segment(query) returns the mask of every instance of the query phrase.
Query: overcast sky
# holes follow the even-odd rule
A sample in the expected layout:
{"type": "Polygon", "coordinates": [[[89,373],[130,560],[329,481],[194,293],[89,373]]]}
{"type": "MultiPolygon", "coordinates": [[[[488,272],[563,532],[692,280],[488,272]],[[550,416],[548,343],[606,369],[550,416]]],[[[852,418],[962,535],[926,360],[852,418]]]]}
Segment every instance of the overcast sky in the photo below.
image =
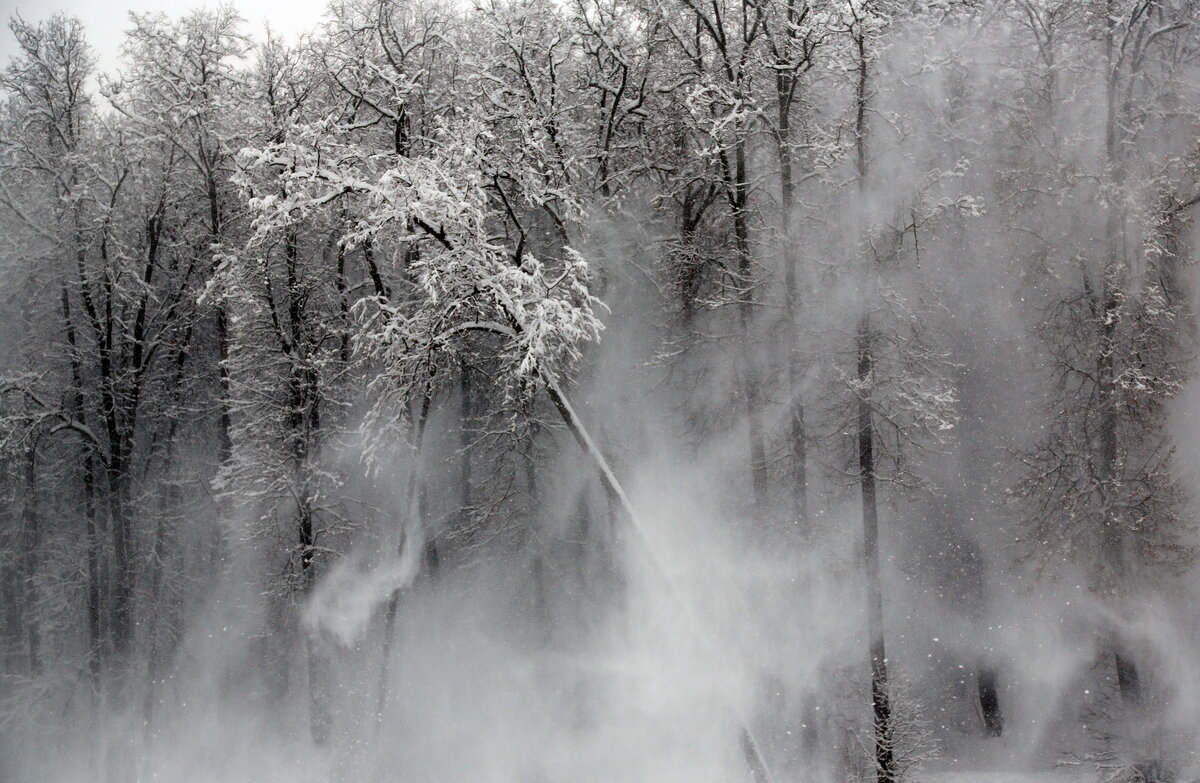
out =
{"type": "MultiPolygon", "coordinates": [[[[95,52],[100,70],[107,71],[119,66],[119,48],[125,31],[129,26],[128,11],[161,11],[175,17],[194,7],[215,6],[220,3],[201,0],[177,2],[170,0],[0,0],[0,9],[5,23],[0,36],[0,66],[6,65],[14,49],[11,33],[7,30],[7,20],[16,12],[28,21],[43,19],[59,10],[80,18],[86,27],[88,40],[95,52]]],[[[289,40],[312,28],[320,21],[327,0],[236,0],[232,3],[247,21],[246,31],[258,39],[266,24],[289,40]]]]}

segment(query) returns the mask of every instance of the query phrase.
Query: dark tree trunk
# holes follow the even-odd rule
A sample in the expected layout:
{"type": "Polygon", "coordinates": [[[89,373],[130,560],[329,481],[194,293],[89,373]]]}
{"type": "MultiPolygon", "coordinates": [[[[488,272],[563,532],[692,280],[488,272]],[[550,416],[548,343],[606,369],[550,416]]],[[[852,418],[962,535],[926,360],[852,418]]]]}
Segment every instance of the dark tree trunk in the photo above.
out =
{"type": "MultiPolygon", "coordinates": [[[[305,336],[305,296],[300,275],[300,239],[294,231],[289,231],[285,243],[285,288],[287,297],[284,328],[279,331],[280,347],[289,362],[288,378],[287,437],[290,443],[292,484],[296,499],[295,520],[300,572],[299,589],[302,597],[310,592],[316,580],[317,522],[314,502],[318,489],[313,483],[315,468],[313,464],[319,444],[321,428],[321,379],[319,369],[314,366],[313,348],[305,336]]],[[[329,688],[330,665],[320,641],[310,635],[306,640],[310,729],[314,744],[325,745],[332,733],[331,695],[329,688]]],[[[339,255],[339,276],[343,260],[339,255]]]]}
{"type": "Polygon", "coordinates": [[[548,583],[551,578],[546,562],[548,555],[545,538],[538,531],[537,526],[540,516],[540,496],[537,467],[532,457],[535,447],[538,429],[536,424],[531,427],[528,442],[529,453],[525,460],[526,488],[530,501],[530,505],[526,520],[528,534],[527,545],[532,549],[530,570],[532,585],[532,609],[538,639],[543,646],[549,645],[552,637],[553,621],[552,609],[549,596],[551,589],[548,583]]]}
{"type": "Polygon", "coordinates": [[[94,684],[98,684],[103,670],[105,645],[103,628],[102,583],[102,566],[100,559],[102,536],[98,522],[95,482],[95,461],[90,452],[83,457],[83,470],[84,506],[87,546],[87,618],[89,637],[88,669],[94,684]]]}
{"type": "Polygon", "coordinates": [[[768,489],[768,478],[761,412],[760,396],[761,392],[756,358],[754,354],[754,297],[752,256],[749,239],[749,223],[748,206],[749,186],[747,164],[746,143],[740,126],[735,144],[731,188],[731,203],[740,291],[738,308],[743,347],[743,380],[748,428],[749,462],[755,508],[760,514],[765,511],[768,489]]]}
{"type": "Polygon", "coordinates": [[[791,128],[791,110],[796,88],[797,76],[780,67],[776,79],[776,97],[778,113],[777,130],[777,146],[780,169],[780,214],[783,255],[786,317],[790,328],[786,349],[788,353],[788,395],[791,400],[787,435],[792,463],[791,479],[794,523],[807,533],[808,509],[807,444],[805,437],[804,408],[800,385],[799,343],[800,339],[798,273],[792,223],[795,201],[791,128]]]}
{"type": "MultiPolygon", "coordinates": [[[[103,597],[104,571],[101,557],[104,537],[99,524],[97,501],[97,461],[91,446],[86,444],[81,447],[83,474],[84,507],[87,547],[87,612],[89,637],[88,670],[94,686],[98,688],[105,663],[107,643],[105,638],[103,597]]],[[[64,280],[60,290],[60,303],[71,371],[70,412],[78,421],[84,421],[83,379],[78,336],[72,312],[70,293],[64,280]]],[[[81,246],[84,240],[78,231],[76,240],[81,246]]]]}
{"type": "MultiPolygon", "coordinates": [[[[229,354],[228,315],[225,303],[217,303],[215,315],[215,326],[218,354],[218,375],[220,392],[219,409],[218,452],[219,464],[226,464],[232,453],[231,379],[228,364],[229,354]]],[[[221,212],[219,188],[214,168],[217,162],[205,156],[208,168],[205,172],[205,194],[209,215],[208,231],[211,249],[217,247],[223,239],[223,217],[221,212]]],[[[211,265],[213,273],[217,270],[215,259],[211,265]]],[[[221,542],[216,542],[218,550],[223,549],[221,542]]]]}
{"type": "MultiPolygon", "coordinates": [[[[867,602],[867,625],[870,665],[875,767],[879,783],[892,783],[896,775],[893,739],[894,728],[889,692],[889,678],[885,644],[881,584],[873,418],[871,390],[875,380],[874,334],[869,316],[875,271],[870,259],[864,259],[863,313],[858,327],[856,376],[858,392],[857,415],[858,465],[863,517],[867,602]]],[[[855,35],[858,77],[856,92],[856,149],[859,199],[858,210],[866,210],[866,183],[868,172],[867,147],[867,117],[869,64],[865,33],[859,20],[855,35]]]]}
{"type": "Polygon", "coordinates": [[[232,440],[231,436],[232,422],[230,407],[230,391],[231,381],[228,368],[229,349],[228,318],[224,306],[219,306],[215,315],[215,328],[218,352],[218,373],[221,398],[219,402],[220,408],[218,423],[218,464],[223,465],[228,461],[232,453],[232,440]]]}
{"type": "Polygon", "coordinates": [[[465,360],[460,364],[460,384],[459,465],[460,515],[465,523],[471,514],[472,494],[472,467],[470,450],[474,412],[473,407],[474,403],[469,366],[465,360]]]}
{"type": "Polygon", "coordinates": [[[175,355],[173,376],[170,386],[171,409],[165,434],[165,452],[162,458],[160,498],[153,552],[150,598],[160,617],[150,636],[150,647],[148,655],[148,675],[147,698],[144,710],[148,730],[153,730],[155,702],[164,683],[168,663],[175,653],[178,637],[179,606],[173,596],[168,597],[163,575],[174,543],[172,533],[177,514],[183,499],[179,478],[173,476],[176,452],[175,445],[179,424],[177,409],[182,401],[186,365],[193,332],[191,326],[185,329],[175,355]]]}
{"type": "Polygon", "coordinates": [[[181,501],[178,485],[171,475],[174,452],[173,443],[175,427],[173,422],[168,428],[163,465],[163,481],[159,488],[160,498],[150,561],[148,566],[149,578],[148,600],[156,621],[148,631],[147,680],[143,710],[144,723],[148,739],[155,737],[155,707],[163,686],[169,649],[173,646],[175,611],[170,605],[164,578],[170,547],[170,520],[181,501]]]}
{"type": "Polygon", "coordinates": [[[339,325],[341,332],[339,339],[339,359],[342,365],[348,365],[351,358],[350,336],[352,328],[350,312],[349,284],[346,273],[346,251],[342,243],[336,240],[336,235],[330,240],[336,244],[336,285],[338,293],[339,325]]]}
{"type": "MultiPolygon", "coordinates": [[[[1126,221],[1123,204],[1117,196],[1125,180],[1122,116],[1118,98],[1119,81],[1123,67],[1138,68],[1137,64],[1126,64],[1125,42],[1116,50],[1118,18],[1111,7],[1106,17],[1105,51],[1107,64],[1105,152],[1112,190],[1106,205],[1105,245],[1106,253],[1100,292],[1101,331],[1096,366],[1097,382],[1100,404],[1098,471],[1099,475],[1099,501],[1104,511],[1100,540],[1104,571],[1101,587],[1109,593],[1119,616],[1122,611],[1129,566],[1125,556],[1125,538],[1121,520],[1114,511],[1116,503],[1111,493],[1119,491],[1118,441],[1120,424],[1120,406],[1114,361],[1123,292],[1118,289],[1124,256],[1126,221]]],[[[1135,715],[1141,702],[1141,680],[1132,652],[1123,639],[1123,631],[1115,626],[1106,637],[1115,670],[1126,723],[1131,726],[1141,720],[1135,715]]],[[[1133,735],[1126,738],[1134,756],[1141,752],[1133,735]]]]}
{"type": "MultiPolygon", "coordinates": [[[[21,651],[23,645],[24,625],[25,589],[21,564],[9,562],[0,569],[1,586],[0,599],[3,613],[4,669],[5,674],[15,675],[24,673],[27,662],[21,651]]],[[[0,539],[0,545],[19,549],[19,527],[15,524],[0,539]]]]}
{"type": "Polygon", "coordinates": [[[99,255],[104,273],[100,275],[99,292],[93,294],[86,270],[83,244],[76,253],[80,288],[85,311],[91,323],[96,350],[100,407],[99,417],[102,421],[108,452],[104,466],[109,535],[112,543],[111,591],[109,627],[114,659],[122,672],[128,666],[134,636],[133,615],[135,569],[128,499],[136,402],[123,386],[125,372],[117,350],[114,280],[108,272],[110,263],[107,229],[100,236],[99,255]]]}
{"type": "MultiPolygon", "coordinates": [[[[411,527],[402,530],[397,553],[397,558],[402,558],[405,548],[413,545],[411,538],[423,536],[425,531],[424,493],[421,487],[421,462],[423,455],[423,442],[432,400],[432,389],[427,385],[420,404],[417,416],[413,424],[414,444],[414,462],[410,473],[406,496],[404,521],[411,527]]],[[[380,668],[377,688],[376,721],[376,734],[381,727],[388,697],[388,675],[396,621],[402,589],[398,587],[390,594],[384,622],[380,668]]],[[[436,568],[439,560],[436,548],[422,543],[423,564],[436,568]]]]}
{"type": "Polygon", "coordinates": [[[132,550],[131,533],[124,495],[125,471],[123,463],[115,459],[107,469],[108,487],[109,523],[113,546],[113,563],[111,605],[111,631],[113,644],[113,654],[120,665],[127,664],[133,641],[133,614],[134,568],[132,561],[132,550]]]}
{"type": "Polygon", "coordinates": [[[874,361],[871,329],[869,319],[865,317],[859,327],[857,377],[862,396],[858,403],[858,459],[864,530],[864,552],[867,580],[867,626],[869,645],[876,771],[879,783],[891,783],[895,778],[895,764],[893,742],[893,722],[888,689],[889,681],[883,620],[876,485],[876,468],[873,445],[873,426],[871,402],[867,392],[873,379],[874,361]]]}
{"type": "Polygon", "coordinates": [[[22,549],[24,596],[24,614],[29,672],[31,676],[39,676],[42,670],[40,624],[37,609],[37,583],[41,534],[41,528],[38,505],[39,493],[35,444],[30,444],[25,455],[25,499],[22,530],[23,545],[22,549]]]}
{"type": "Polygon", "coordinates": [[[977,670],[977,689],[982,719],[985,731],[992,736],[998,737],[1002,734],[1004,723],[1003,714],[1001,710],[998,691],[996,671],[991,667],[980,665],[977,670]]]}

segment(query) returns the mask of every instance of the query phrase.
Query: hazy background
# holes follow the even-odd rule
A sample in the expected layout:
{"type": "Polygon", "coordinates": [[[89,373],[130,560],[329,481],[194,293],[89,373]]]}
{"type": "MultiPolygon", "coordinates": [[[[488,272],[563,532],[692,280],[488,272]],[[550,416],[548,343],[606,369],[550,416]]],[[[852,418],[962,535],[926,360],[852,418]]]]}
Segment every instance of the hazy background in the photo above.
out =
{"type": "MultiPolygon", "coordinates": [[[[1200,780],[1200,627],[1193,562],[1166,568],[1147,555],[1119,600],[1104,579],[1094,517],[1083,526],[1052,487],[1017,491],[1033,453],[1061,427],[1085,433],[1059,452],[1095,451],[1093,400],[1062,394],[1062,367],[1097,362],[1095,291],[1106,284],[1105,208],[1129,210],[1123,252],[1136,272],[1121,291],[1127,367],[1179,373],[1179,389],[1152,399],[1122,432],[1171,456],[1158,476],[1180,502],[1130,537],[1164,529],[1194,548],[1200,433],[1200,391],[1192,375],[1195,229],[1179,225],[1175,309],[1137,310],[1159,257],[1143,249],[1169,196],[1197,193],[1196,28],[1185,26],[1159,65],[1175,92],[1142,94],[1150,129],[1137,141],[1117,200],[1104,147],[1103,48],[1095,27],[1063,3],[996,2],[941,24],[935,9],[909,27],[880,25],[867,97],[855,92],[854,50],[837,14],[813,17],[833,30],[796,106],[798,184],[790,240],[780,227],[779,165],[769,132],[749,132],[752,307],[741,309],[727,162],[711,153],[729,138],[718,68],[682,88],[671,77],[688,62],[676,54],[627,138],[631,185],[612,196],[592,190],[576,230],[605,328],[566,385],[581,417],[627,490],[641,528],[636,534],[540,390],[529,400],[485,337],[443,362],[419,462],[396,411],[369,418],[382,388],[363,382],[379,361],[352,362],[344,297],[370,295],[374,262],[360,243],[337,255],[346,217],[324,203],[305,214],[289,256],[275,234],[254,245],[249,192],[274,194],[276,168],[255,169],[229,150],[217,200],[233,214],[218,282],[185,280],[188,344],[153,368],[139,437],[134,551],[169,568],[163,586],[141,577],[133,653],[93,683],[83,675],[85,546],[77,443],[52,441],[37,463],[46,553],[28,579],[17,568],[29,499],[20,448],[5,454],[4,526],[14,587],[34,583],[27,616],[8,620],[0,781],[428,781],[432,783],[737,783],[749,780],[743,732],[752,733],[778,783],[874,780],[857,389],[870,388],[879,454],[879,542],[883,622],[906,781],[1147,781],[1147,760],[1163,763],[1149,783],[1200,780]],[[325,429],[308,444],[318,492],[291,472],[289,400],[262,412],[293,379],[261,302],[289,283],[297,336],[313,341],[325,429]],[[218,362],[211,307],[228,285],[238,414],[228,465],[217,458],[218,362]],[[298,579],[297,507],[311,498],[352,510],[323,531],[315,567],[298,579]],[[1111,650],[1117,637],[1138,651],[1149,708],[1123,708],[1111,650]],[[794,513],[795,457],[788,422],[796,399],[804,400],[809,516],[794,513]],[[1042,57],[1021,14],[1027,6],[1060,14],[1059,59],[1042,57]],[[764,431],[766,496],[754,498],[746,459],[752,414],[764,431]],[[681,238],[685,195],[700,182],[718,194],[706,219],[681,238]],[[992,676],[1005,722],[999,737],[985,729],[980,683],[992,676]],[[855,160],[855,100],[869,100],[869,163],[855,160]],[[856,377],[865,312],[876,343],[875,376],[856,377]],[[42,672],[27,671],[27,626],[48,631],[42,672]],[[441,560],[397,542],[421,524],[441,560]],[[798,270],[799,308],[793,314],[782,292],[787,264],[798,270]],[[318,701],[331,709],[330,736],[310,737],[318,701]],[[396,629],[385,641],[382,617],[398,584],[396,629]],[[152,677],[158,635],[171,632],[169,656],[152,677]],[[1054,525],[1029,532],[1043,498],[1054,525]],[[376,716],[382,668],[388,699],[376,716]]],[[[210,262],[203,183],[171,153],[169,116],[128,149],[97,135],[96,170],[129,157],[133,195],[117,211],[115,253],[87,241],[79,266],[118,281],[118,305],[151,288],[161,298],[189,261],[210,262]],[[167,273],[139,282],[154,193],[170,199],[167,273]]],[[[260,147],[302,139],[295,160],[319,144],[361,144],[400,169],[399,132],[326,83],[278,130],[257,80],[266,67],[230,87],[210,132],[260,147]]],[[[510,70],[471,82],[488,25],[470,16],[458,57],[421,72],[428,82],[410,106],[493,122],[499,165],[536,170],[521,185],[534,190],[554,165],[538,105],[513,123],[515,100],[487,103],[510,70]]],[[[14,229],[3,272],[23,294],[3,303],[4,372],[50,366],[39,379],[70,399],[56,279],[77,274],[62,246],[44,249],[14,229]]],[[[101,71],[116,70],[127,2],[0,6],[34,21],[58,9],[81,17],[101,71]]],[[[236,4],[256,42],[264,19],[288,41],[319,23],[324,8],[308,1],[236,4]]],[[[373,247],[385,281],[399,289],[410,282],[405,232],[391,225],[373,247]]],[[[557,270],[559,248],[534,196],[517,209],[532,228],[530,245],[557,270]]],[[[563,137],[589,166],[596,134],[590,109],[562,113],[581,124],[563,137]]],[[[511,28],[543,46],[544,7],[511,28]]],[[[419,161],[439,152],[431,119],[415,143],[419,161]]],[[[774,75],[764,54],[755,77],[768,109],[774,75]]],[[[598,80],[572,76],[566,95],[586,95],[598,80]]],[[[346,209],[378,208],[364,197],[346,209]]]]}
{"type": "MultiPolygon", "coordinates": [[[[68,2],[54,2],[50,0],[0,0],[0,17],[6,21],[16,13],[29,22],[41,21],[57,11],[80,18],[87,29],[88,39],[97,58],[97,69],[102,72],[113,72],[120,66],[120,51],[125,31],[129,26],[128,13],[160,12],[175,16],[196,8],[214,8],[224,4],[235,8],[246,21],[246,32],[259,39],[268,27],[290,43],[317,26],[327,5],[326,0],[297,0],[286,2],[275,2],[271,0],[242,0],[226,3],[181,3],[168,0],[153,0],[149,2],[119,2],[107,0],[72,0],[68,2]]],[[[0,60],[6,62],[14,52],[12,36],[6,32],[0,43],[0,60]]]]}

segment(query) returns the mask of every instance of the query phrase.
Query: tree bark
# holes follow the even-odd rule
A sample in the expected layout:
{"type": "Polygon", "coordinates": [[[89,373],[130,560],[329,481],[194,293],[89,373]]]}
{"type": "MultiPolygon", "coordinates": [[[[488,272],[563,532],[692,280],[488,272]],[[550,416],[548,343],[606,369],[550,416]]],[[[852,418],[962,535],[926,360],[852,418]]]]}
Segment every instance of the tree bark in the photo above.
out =
{"type": "MultiPolygon", "coordinates": [[[[777,127],[777,147],[780,169],[780,216],[783,251],[786,317],[790,328],[788,351],[788,374],[790,405],[788,428],[788,438],[792,462],[791,480],[794,523],[805,533],[809,533],[807,458],[807,445],[805,434],[803,397],[800,389],[801,378],[798,348],[800,340],[798,273],[792,222],[795,205],[795,184],[794,180],[791,129],[791,109],[797,84],[797,74],[788,71],[780,64],[776,77],[777,127]]],[[[789,0],[789,22],[792,14],[792,4],[789,0]]]]}
{"type": "MultiPolygon", "coordinates": [[[[423,560],[426,567],[436,570],[439,565],[437,549],[420,540],[424,535],[424,495],[420,487],[424,436],[431,405],[432,388],[427,384],[420,403],[418,414],[413,426],[414,438],[414,462],[410,472],[405,502],[406,513],[412,533],[402,529],[397,554],[400,558],[405,548],[414,545],[411,539],[416,537],[418,546],[423,546],[423,560]]],[[[395,630],[395,625],[402,589],[396,588],[390,595],[384,623],[381,658],[377,689],[378,694],[375,718],[377,736],[381,727],[388,696],[388,672],[395,630]]]]}
{"type": "Polygon", "coordinates": [[[95,477],[96,473],[95,460],[89,450],[83,457],[83,472],[85,530],[87,546],[87,619],[89,642],[87,666],[94,687],[98,687],[104,664],[104,646],[101,566],[100,555],[102,535],[99,529],[96,502],[95,477]]]}
{"type": "Polygon", "coordinates": [[[873,380],[874,359],[869,318],[864,316],[859,328],[857,376],[861,397],[858,403],[858,458],[864,532],[864,553],[867,581],[867,626],[869,645],[876,771],[878,783],[890,783],[895,780],[892,715],[888,689],[889,680],[883,620],[876,485],[876,469],[873,446],[874,433],[870,398],[867,391],[873,380]]]}
{"type": "Polygon", "coordinates": [[[38,506],[39,500],[36,441],[29,445],[25,457],[25,497],[22,534],[23,543],[22,552],[26,637],[29,675],[37,677],[42,671],[40,621],[37,610],[37,583],[41,537],[41,526],[38,506]]]}
{"type": "MultiPolygon", "coordinates": [[[[287,436],[291,447],[291,482],[296,498],[295,523],[300,562],[300,593],[306,596],[311,590],[316,580],[316,510],[313,505],[317,487],[313,486],[315,452],[318,448],[321,428],[320,409],[320,371],[312,365],[311,348],[304,336],[305,298],[300,279],[300,251],[298,234],[293,230],[288,232],[285,242],[286,331],[280,330],[281,349],[289,361],[288,378],[287,436]]],[[[325,745],[332,732],[332,719],[329,688],[329,663],[320,641],[309,635],[306,639],[310,732],[314,744],[325,745]]]]}
{"type": "Polygon", "coordinates": [[[997,737],[1001,736],[1004,724],[1003,715],[1000,706],[997,684],[997,675],[995,669],[982,664],[977,667],[977,689],[980,705],[982,719],[985,730],[989,735],[997,737]]]}
{"type": "MultiPolygon", "coordinates": [[[[1119,483],[1118,444],[1120,413],[1114,358],[1122,296],[1117,287],[1123,260],[1125,217],[1119,193],[1124,181],[1121,116],[1118,93],[1120,73],[1127,55],[1124,42],[1118,54],[1116,43],[1118,18],[1109,0],[1106,18],[1105,54],[1107,63],[1105,149],[1105,159],[1113,192],[1106,202],[1105,258],[1100,291],[1101,332],[1096,362],[1097,382],[1101,408],[1098,463],[1100,503],[1104,511],[1100,534],[1105,586],[1121,615],[1129,564],[1125,557],[1125,538],[1121,520],[1114,511],[1114,499],[1109,495],[1119,483]]],[[[1106,637],[1117,677],[1119,691],[1127,723],[1137,722],[1134,714],[1141,702],[1141,682],[1137,667],[1119,628],[1113,627],[1106,637]]]]}
{"type": "Polygon", "coordinates": [[[459,455],[459,484],[460,496],[459,503],[464,523],[471,512],[472,496],[472,467],[470,450],[471,442],[471,431],[474,413],[473,408],[474,402],[468,363],[464,360],[460,365],[460,390],[459,455]]]}
{"type": "MultiPolygon", "coordinates": [[[[96,460],[91,448],[85,445],[81,449],[83,476],[85,531],[87,546],[87,621],[89,640],[87,667],[94,687],[98,687],[103,668],[105,647],[103,629],[101,542],[102,538],[98,522],[96,488],[96,460]]],[[[63,284],[60,290],[60,303],[65,329],[71,372],[70,409],[73,416],[82,421],[84,417],[82,369],[79,361],[77,339],[67,286],[63,284]]]]}
{"type": "Polygon", "coordinates": [[[734,149],[734,164],[731,202],[741,291],[738,308],[743,350],[743,382],[745,393],[750,469],[755,509],[761,514],[766,509],[768,486],[768,475],[760,407],[760,385],[757,362],[754,353],[754,293],[752,256],[749,239],[747,154],[744,132],[739,123],[734,149]]]}
{"type": "MultiPolygon", "coordinates": [[[[874,443],[874,431],[871,392],[875,379],[874,336],[870,319],[871,298],[874,294],[873,278],[875,271],[871,260],[863,258],[863,311],[857,331],[857,448],[864,535],[864,555],[866,575],[867,619],[873,722],[874,756],[878,783],[892,783],[896,776],[893,737],[893,718],[889,694],[889,678],[883,619],[874,443]]],[[[866,182],[868,174],[866,117],[868,105],[869,65],[865,32],[859,19],[854,35],[857,52],[856,119],[856,161],[860,212],[866,209],[866,182]]]]}

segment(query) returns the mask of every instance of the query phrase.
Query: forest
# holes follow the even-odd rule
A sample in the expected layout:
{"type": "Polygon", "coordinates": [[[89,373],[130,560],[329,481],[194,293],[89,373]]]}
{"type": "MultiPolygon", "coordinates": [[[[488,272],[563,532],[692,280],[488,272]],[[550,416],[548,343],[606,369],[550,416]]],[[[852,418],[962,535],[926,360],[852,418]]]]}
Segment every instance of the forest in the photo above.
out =
{"type": "Polygon", "coordinates": [[[12,55],[0,79],[0,780],[20,782],[435,781],[439,783],[919,783],[1190,783],[1200,778],[1199,379],[1196,375],[1196,215],[1200,210],[1200,3],[1175,0],[331,0],[319,25],[297,39],[252,32],[234,4],[168,14],[130,12],[121,52],[95,53],[83,23],[66,13],[8,20],[12,55]]]}

